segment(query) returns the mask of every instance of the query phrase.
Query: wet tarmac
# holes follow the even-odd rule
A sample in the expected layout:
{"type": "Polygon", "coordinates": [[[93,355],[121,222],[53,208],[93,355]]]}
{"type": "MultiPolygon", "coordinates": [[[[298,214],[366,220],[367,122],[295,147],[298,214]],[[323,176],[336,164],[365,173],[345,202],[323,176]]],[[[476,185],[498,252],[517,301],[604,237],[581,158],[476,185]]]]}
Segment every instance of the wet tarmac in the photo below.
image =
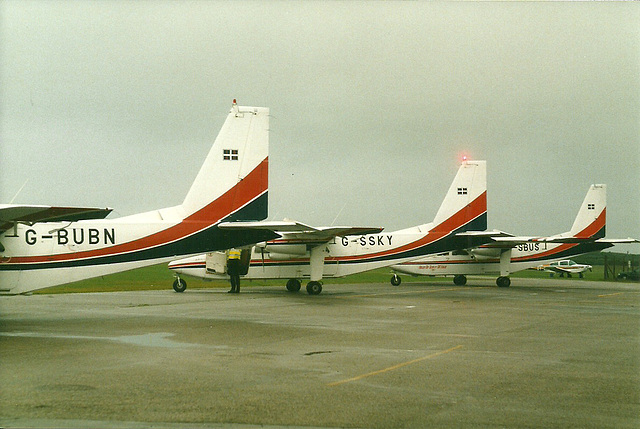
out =
{"type": "Polygon", "coordinates": [[[164,427],[168,428],[265,427],[591,427],[640,428],[640,284],[592,282],[569,279],[514,279],[511,288],[496,288],[491,278],[472,278],[467,286],[458,287],[448,283],[413,283],[394,288],[388,284],[326,285],[320,296],[286,292],[284,287],[244,287],[238,296],[223,289],[188,290],[181,294],[163,291],[0,297],[0,427],[164,427]]]}

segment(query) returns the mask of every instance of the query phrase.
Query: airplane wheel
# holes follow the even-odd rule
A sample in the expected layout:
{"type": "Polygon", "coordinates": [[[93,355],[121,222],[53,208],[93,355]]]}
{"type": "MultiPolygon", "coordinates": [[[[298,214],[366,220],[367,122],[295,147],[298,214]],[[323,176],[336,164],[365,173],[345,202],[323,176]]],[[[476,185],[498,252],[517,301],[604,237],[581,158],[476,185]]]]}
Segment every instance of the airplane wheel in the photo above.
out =
{"type": "Polygon", "coordinates": [[[322,286],[320,282],[314,281],[310,281],[307,285],[307,290],[308,294],[312,295],[316,295],[320,294],[322,290],[322,286]]]}
{"type": "Polygon", "coordinates": [[[498,287],[509,287],[510,285],[510,278],[508,277],[502,276],[497,278],[496,283],[498,287]]]}
{"type": "Polygon", "coordinates": [[[299,280],[295,279],[289,279],[287,282],[286,287],[288,291],[293,292],[298,292],[301,288],[301,284],[299,280]]]}
{"type": "Polygon", "coordinates": [[[187,285],[185,281],[180,278],[177,278],[174,282],[173,284],[173,288],[175,291],[180,293],[185,291],[187,287],[187,285]]]}
{"type": "Polygon", "coordinates": [[[393,274],[390,281],[393,286],[399,286],[401,283],[401,278],[397,274],[393,274]]]}
{"type": "Polygon", "coordinates": [[[453,279],[454,284],[458,286],[462,286],[466,284],[467,283],[467,279],[465,275],[455,275],[453,279]]]}

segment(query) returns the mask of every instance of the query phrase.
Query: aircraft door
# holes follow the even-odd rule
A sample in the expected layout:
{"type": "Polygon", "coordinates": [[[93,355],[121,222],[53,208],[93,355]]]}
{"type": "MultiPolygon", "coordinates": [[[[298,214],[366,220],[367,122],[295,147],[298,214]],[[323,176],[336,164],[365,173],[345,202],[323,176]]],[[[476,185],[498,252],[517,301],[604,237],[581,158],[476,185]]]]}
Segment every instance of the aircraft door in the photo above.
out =
{"type": "Polygon", "coordinates": [[[251,259],[252,249],[242,249],[241,251],[240,262],[240,275],[247,275],[249,270],[251,259]]]}

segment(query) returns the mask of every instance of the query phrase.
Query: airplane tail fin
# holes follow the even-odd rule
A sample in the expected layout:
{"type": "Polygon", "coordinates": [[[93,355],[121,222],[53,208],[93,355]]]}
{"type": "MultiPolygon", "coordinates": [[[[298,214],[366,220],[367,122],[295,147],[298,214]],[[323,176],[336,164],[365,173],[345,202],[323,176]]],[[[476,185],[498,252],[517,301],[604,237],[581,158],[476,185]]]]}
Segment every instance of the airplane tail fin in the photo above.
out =
{"type": "Polygon", "coordinates": [[[191,221],[210,222],[220,220],[230,221],[241,220],[262,220],[268,216],[267,194],[268,182],[269,108],[260,107],[248,107],[238,106],[234,100],[232,107],[211,149],[184,200],[181,206],[186,218],[191,221]]]}
{"type": "Polygon", "coordinates": [[[484,231],[487,227],[486,161],[464,161],[460,167],[433,221],[434,230],[453,231],[459,232],[468,231],[484,231]]]}
{"type": "Polygon", "coordinates": [[[590,186],[588,191],[573,224],[569,234],[577,238],[594,238],[596,239],[605,237],[606,217],[606,185],[602,184],[595,184],[590,186]]]}

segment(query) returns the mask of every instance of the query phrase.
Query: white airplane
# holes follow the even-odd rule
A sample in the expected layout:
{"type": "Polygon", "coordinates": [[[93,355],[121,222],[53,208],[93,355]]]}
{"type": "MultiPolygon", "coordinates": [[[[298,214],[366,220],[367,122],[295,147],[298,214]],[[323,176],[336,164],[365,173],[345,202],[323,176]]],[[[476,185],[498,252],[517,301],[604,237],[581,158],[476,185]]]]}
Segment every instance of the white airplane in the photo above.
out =
{"type": "MultiPolygon", "coordinates": [[[[454,276],[453,280],[456,285],[466,285],[466,275],[499,273],[496,283],[500,287],[508,287],[510,283],[510,273],[573,256],[605,249],[617,244],[639,242],[634,239],[605,239],[606,209],[606,185],[591,185],[570,231],[549,237],[517,237],[504,233],[493,237],[492,242],[476,247],[446,252],[394,265],[391,267],[395,272],[413,275],[442,276],[454,276]]],[[[398,286],[401,282],[400,277],[395,273],[391,278],[391,284],[398,286]]]]}
{"type": "MultiPolygon", "coordinates": [[[[245,279],[289,279],[286,286],[289,291],[300,291],[300,278],[308,278],[307,293],[315,295],[322,291],[321,278],[326,277],[341,277],[417,258],[423,255],[482,244],[488,241],[484,232],[486,228],[486,161],[464,161],[461,166],[433,222],[394,232],[379,233],[383,229],[342,227],[315,228],[296,222],[266,222],[250,224],[221,224],[220,228],[252,227],[276,231],[282,237],[253,246],[250,256],[248,250],[244,259],[245,279]]],[[[180,276],[191,276],[207,279],[225,279],[225,256],[221,253],[209,253],[170,262],[169,267],[177,274],[174,289],[179,292],[184,291],[187,285],[180,276]]]]}
{"type": "Polygon", "coordinates": [[[198,254],[207,251],[245,245],[278,237],[270,231],[239,229],[220,229],[218,224],[267,218],[269,109],[260,107],[239,107],[235,101],[196,178],[182,203],[176,206],[114,219],[104,219],[112,209],[59,207],[9,204],[0,205],[0,293],[17,294],[75,281],[170,261],[178,255],[198,254]]]}
{"type": "Polygon", "coordinates": [[[547,264],[539,265],[536,269],[549,272],[552,278],[555,273],[559,273],[560,277],[564,277],[564,273],[570,278],[572,274],[579,274],[579,278],[583,278],[583,273],[587,271],[592,271],[592,266],[585,264],[579,264],[572,260],[561,260],[547,264]]]}

